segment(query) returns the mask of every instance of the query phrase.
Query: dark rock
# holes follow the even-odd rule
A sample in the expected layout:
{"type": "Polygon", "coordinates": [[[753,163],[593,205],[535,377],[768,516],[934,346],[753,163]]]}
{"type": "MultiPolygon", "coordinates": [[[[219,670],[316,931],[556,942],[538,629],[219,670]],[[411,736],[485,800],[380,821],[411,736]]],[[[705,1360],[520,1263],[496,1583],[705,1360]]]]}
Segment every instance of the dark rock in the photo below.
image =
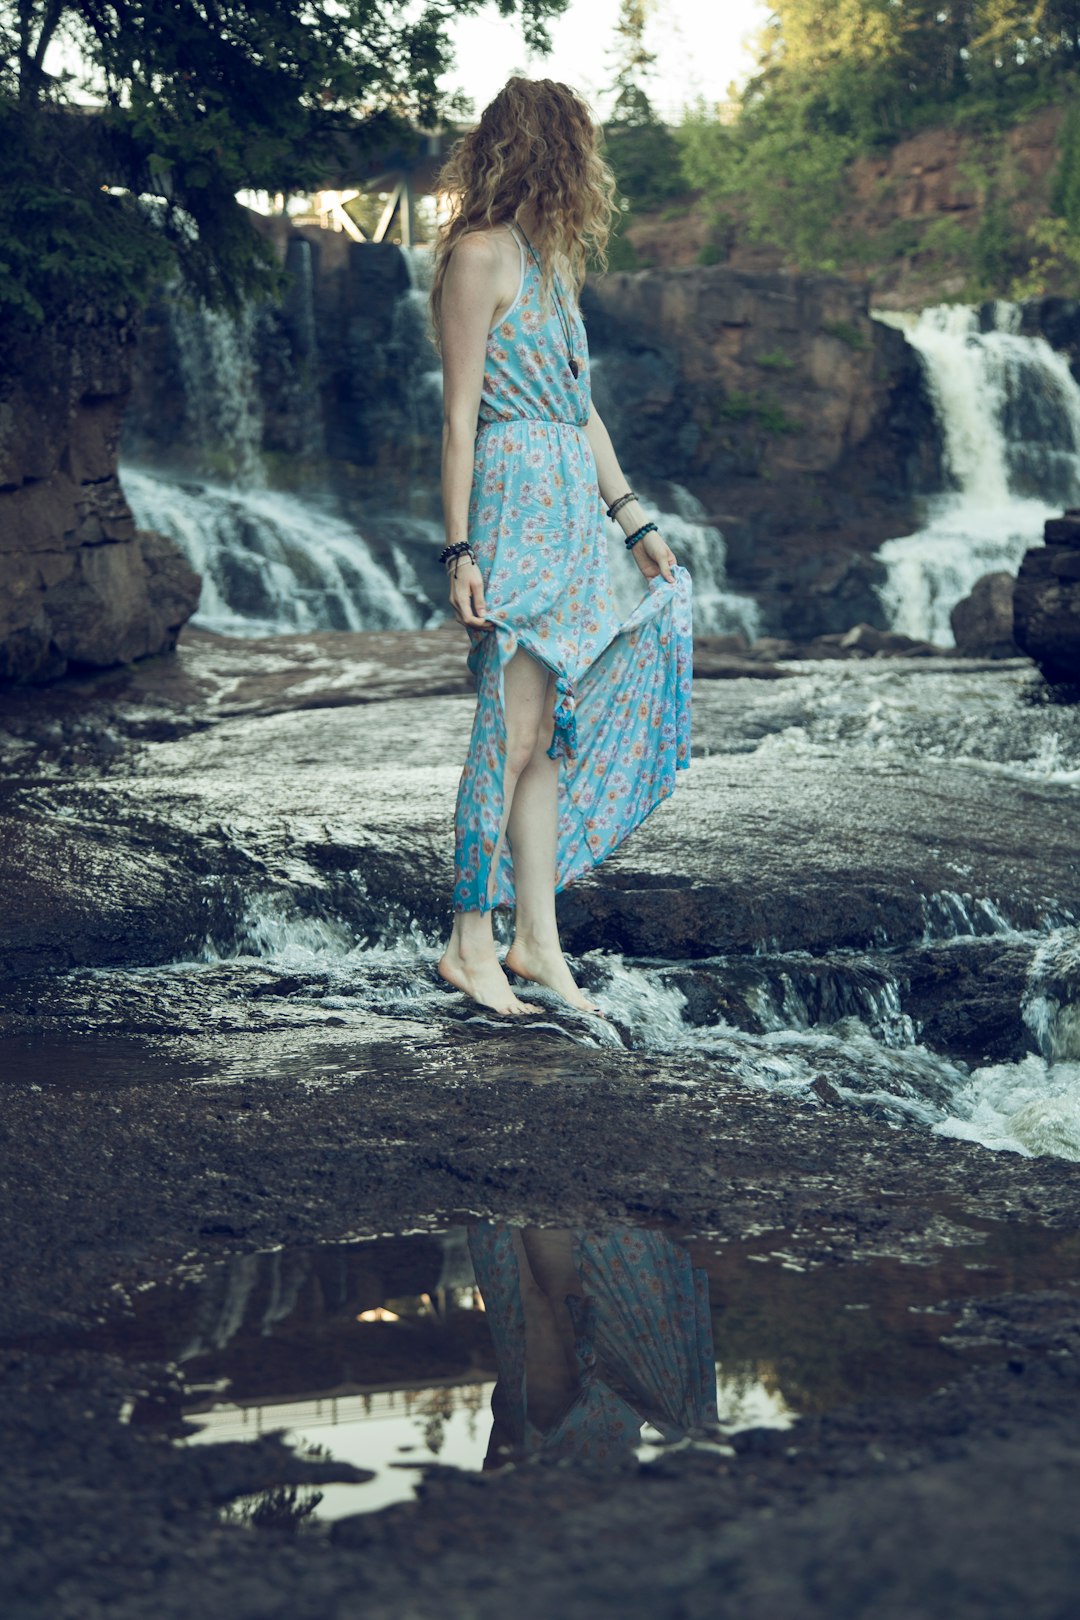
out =
{"type": "Polygon", "coordinates": [[[1023,1015],[1034,947],[997,937],[968,941],[955,940],[898,953],[894,969],[902,985],[901,998],[904,1011],[913,1018],[921,1040],[933,1049],[974,1065],[1020,1061],[1031,1050],[1035,1038],[1023,1015]]]}
{"type": "Polygon", "coordinates": [[[1014,638],[1019,648],[1034,660],[1047,680],[1053,683],[1080,683],[1080,514],[1068,513],[1062,518],[1048,520],[1045,526],[1046,544],[1026,552],[1019,569],[1014,595],[1014,638]]]}
{"type": "Polygon", "coordinates": [[[138,533],[117,479],[116,462],[121,417],[128,390],[137,321],[122,308],[120,312],[72,311],[68,320],[44,333],[15,337],[4,350],[0,381],[0,681],[37,681],[53,678],[78,665],[107,666],[173,648],[179,629],[198,605],[199,581],[170,539],[138,533]]]}
{"type": "Polygon", "coordinates": [[[943,650],[932,643],[891,630],[883,630],[871,624],[861,623],[852,627],[839,638],[838,649],[842,653],[876,657],[889,656],[923,657],[939,655],[943,650]]]}
{"type": "Polygon", "coordinates": [[[623,459],[641,480],[679,480],[701,499],[725,537],[729,583],[762,603],[767,631],[804,640],[824,632],[841,632],[859,620],[885,626],[877,590],[886,575],[875,554],[883,539],[915,529],[914,492],[941,485],[938,435],[918,356],[899,331],[869,317],[867,290],[839,277],[768,273],[714,266],[612,274],[589,282],[582,300],[592,348],[598,359],[593,390],[623,459]]]}
{"type": "Polygon", "coordinates": [[[751,656],[744,636],[706,636],[694,637],[693,670],[695,678],[740,678],[773,679],[782,678],[788,673],[761,656],[756,648],[751,656]]]}
{"type": "Polygon", "coordinates": [[[238,892],[222,870],[207,874],[199,841],[155,825],[149,838],[133,827],[96,823],[93,815],[82,825],[43,813],[40,801],[28,806],[16,793],[0,797],[3,854],[0,858],[0,893],[3,899],[0,927],[0,977],[67,969],[75,965],[130,964],[190,958],[213,934],[230,930],[239,905],[238,892]]]}
{"type": "Polygon", "coordinates": [[[983,576],[977,581],[970,593],[952,608],[950,622],[958,652],[964,655],[990,657],[1014,657],[1018,652],[1013,633],[1013,600],[1015,579],[1008,571],[996,571],[983,576]]]}

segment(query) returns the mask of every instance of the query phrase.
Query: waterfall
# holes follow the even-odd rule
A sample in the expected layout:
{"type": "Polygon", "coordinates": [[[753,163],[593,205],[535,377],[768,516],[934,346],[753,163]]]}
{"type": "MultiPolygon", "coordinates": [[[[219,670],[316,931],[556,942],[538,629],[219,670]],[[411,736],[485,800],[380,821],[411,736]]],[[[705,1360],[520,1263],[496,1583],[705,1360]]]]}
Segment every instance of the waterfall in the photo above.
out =
{"type": "MultiPolygon", "coordinates": [[[[301,458],[322,453],[324,438],[316,372],[317,346],[311,243],[294,237],[286,260],[294,276],[277,324],[252,302],[236,316],[170,299],[166,312],[183,396],[182,455],[196,475],[188,479],[171,468],[121,462],[121,481],[138,525],[174,538],[204,581],[195,623],[228,635],[264,635],[291,631],[417,628],[438,617],[401,545],[371,542],[340,513],[332,496],[317,491],[295,494],[269,489],[263,450],[266,417],[272,410],[287,418],[292,446],[301,458]],[[268,348],[276,370],[271,384],[262,373],[260,358],[268,348]]],[[[429,525],[411,524],[430,547],[429,525]]]]}
{"type": "Polygon", "coordinates": [[[122,484],[139,526],[164,533],[175,539],[204,581],[196,623],[228,635],[257,635],[320,629],[344,630],[414,628],[427,623],[432,611],[405,557],[395,558],[396,547],[378,557],[360,533],[337,514],[328,500],[266,490],[177,483],[141,469],[121,467],[122,484]]]}
{"type": "MultiPolygon", "coordinates": [[[[304,468],[317,467],[326,445],[318,383],[318,345],[327,341],[317,323],[311,243],[294,238],[286,260],[294,278],[280,310],[248,304],[238,317],[172,301],[166,306],[176,370],[169,385],[153,372],[159,392],[143,406],[143,438],[120,474],[138,524],[174,538],[205,581],[196,622],[225,634],[261,635],[297,630],[411,628],[439,622],[446,615],[441,572],[434,563],[443,537],[434,513],[442,411],[442,371],[430,341],[427,303],[432,271],[430,248],[401,250],[409,281],[376,326],[340,332],[346,370],[369,367],[376,347],[376,409],[347,395],[331,409],[345,413],[366,410],[358,431],[390,457],[396,483],[370,515],[377,542],[348,521],[331,494],[275,491],[268,470],[295,454],[304,468]],[[174,418],[166,412],[168,386],[181,390],[183,410],[174,418]]],[[[699,633],[740,632],[753,641],[761,616],[755,601],[726,588],[724,540],[693,496],[681,486],[661,483],[642,504],[694,578],[694,624],[699,633]]],[[[643,594],[643,577],[626,553],[621,529],[611,523],[607,532],[616,597],[627,616],[643,594]]],[[[346,415],[327,425],[352,425],[346,415]]],[[[164,365],[160,352],[148,364],[164,365]]]]}
{"type": "Polygon", "coordinates": [[[952,488],[928,499],[926,524],[916,533],[887,541],[877,552],[889,574],[879,593],[892,629],[949,646],[954,642],[948,615],[984,573],[1003,569],[1015,574],[1025,550],[1041,543],[1044,520],[1080,499],[1080,391],[1065,358],[1041,339],[1020,336],[1021,307],[1000,300],[989,307],[989,331],[975,309],[962,305],[931,306],[915,317],[877,311],[876,318],[901,328],[920,355],[942,435],[945,466],[952,488]]]}
{"type": "MultiPolygon", "coordinates": [[[[760,609],[753,598],[729,591],[726,584],[726,547],[721,531],[705,522],[705,508],[687,489],[675,483],[669,485],[663,507],[643,497],[641,504],[649,519],[655,521],[679,562],[687,567],[693,578],[693,623],[696,634],[741,633],[751,642],[760,634],[760,609]]],[[[616,599],[621,612],[628,615],[642,594],[642,577],[635,563],[627,557],[623,532],[615,522],[608,523],[610,559],[616,599]]]]}
{"type": "Polygon", "coordinates": [[[236,481],[242,487],[257,487],[266,483],[261,451],[263,411],[253,350],[255,306],[249,302],[237,316],[175,300],[169,302],[169,319],[175,346],[184,398],[186,435],[197,447],[207,471],[236,481]]]}

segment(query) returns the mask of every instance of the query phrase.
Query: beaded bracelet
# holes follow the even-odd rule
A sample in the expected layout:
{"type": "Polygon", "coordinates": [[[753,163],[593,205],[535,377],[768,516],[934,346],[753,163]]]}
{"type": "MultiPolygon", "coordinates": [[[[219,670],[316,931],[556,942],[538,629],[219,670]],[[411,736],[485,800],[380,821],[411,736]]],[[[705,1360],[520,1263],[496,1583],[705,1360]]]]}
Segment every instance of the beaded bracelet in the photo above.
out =
{"type": "Polygon", "coordinates": [[[625,538],[625,547],[629,550],[650,531],[659,532],[655,523],[650,521],[646,523],[633,533],[625,538]]]}
{"type": "Polygon", "coordinates": [[[619,510],[628,503],[638,498],[633,491],[628,491],[620,497],[607,508],[606,514],[609,519],[614,519],[619,510]]]}
{"type": "Polygon", "coordinates": [[[451,561],[455,561],[463,555],[468,554],[470,561],[475,563],[476,559],[470,543],[466,541],[445,546],[438,556],[439,564],[445,564],[451,561]]]}

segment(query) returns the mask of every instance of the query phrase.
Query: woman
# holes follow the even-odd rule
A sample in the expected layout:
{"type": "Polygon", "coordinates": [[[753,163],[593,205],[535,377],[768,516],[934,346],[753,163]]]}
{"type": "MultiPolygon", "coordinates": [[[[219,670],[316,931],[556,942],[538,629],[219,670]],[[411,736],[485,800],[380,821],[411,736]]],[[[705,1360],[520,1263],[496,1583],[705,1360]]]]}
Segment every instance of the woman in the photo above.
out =
{"type": "Polygon", "coordinates": [[[575,1008],[598,1012],[577,985],[562,952],[555,917],[555,894],[610,853],[674,787],[675,771],[689,765],[691,580],[630,491],[602,422],[591,402],[588,347],[577,301],[589,249],[603,261],[615,184],[597,151],[597,132],[583,103],[565,84],[513,77],[452,153],[439,182],[452,207],[437,244],[431,308],[445,373],[442,487],[451,606],[470,636],[469,666],[477,680],[478,708],[457,799],[453,933],[437,969],[442,978],[500,1015],[518,1016],[541,1010],[517,998],[505,972],[551,988],[575,1008]],[[621,526],[649,589],[629,619],[620,623],[610,586],[603,504],[621,526]],[[515,905],[515,934],[503,966],[496,955],[490,915],[495,905],[515,905]]]}

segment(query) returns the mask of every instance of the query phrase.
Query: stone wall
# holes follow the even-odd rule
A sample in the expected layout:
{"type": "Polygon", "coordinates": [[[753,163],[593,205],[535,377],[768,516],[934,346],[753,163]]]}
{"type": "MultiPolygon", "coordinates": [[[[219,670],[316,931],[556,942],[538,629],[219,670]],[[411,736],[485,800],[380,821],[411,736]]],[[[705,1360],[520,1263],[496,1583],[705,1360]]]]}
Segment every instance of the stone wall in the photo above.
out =
{"type": "Polygon", "coordinates": [[[0,680],[49,680],[70,668],[114,665],[171,648],[198,601],[199,581],[172,542],[159,535],[137,531],[117,478],[116,461],[121,419],[129,388],[137,325],[132,312],[121,306],[114,309],[74,308],[44,334],[8,337],[0,354],[0,680]]]}

